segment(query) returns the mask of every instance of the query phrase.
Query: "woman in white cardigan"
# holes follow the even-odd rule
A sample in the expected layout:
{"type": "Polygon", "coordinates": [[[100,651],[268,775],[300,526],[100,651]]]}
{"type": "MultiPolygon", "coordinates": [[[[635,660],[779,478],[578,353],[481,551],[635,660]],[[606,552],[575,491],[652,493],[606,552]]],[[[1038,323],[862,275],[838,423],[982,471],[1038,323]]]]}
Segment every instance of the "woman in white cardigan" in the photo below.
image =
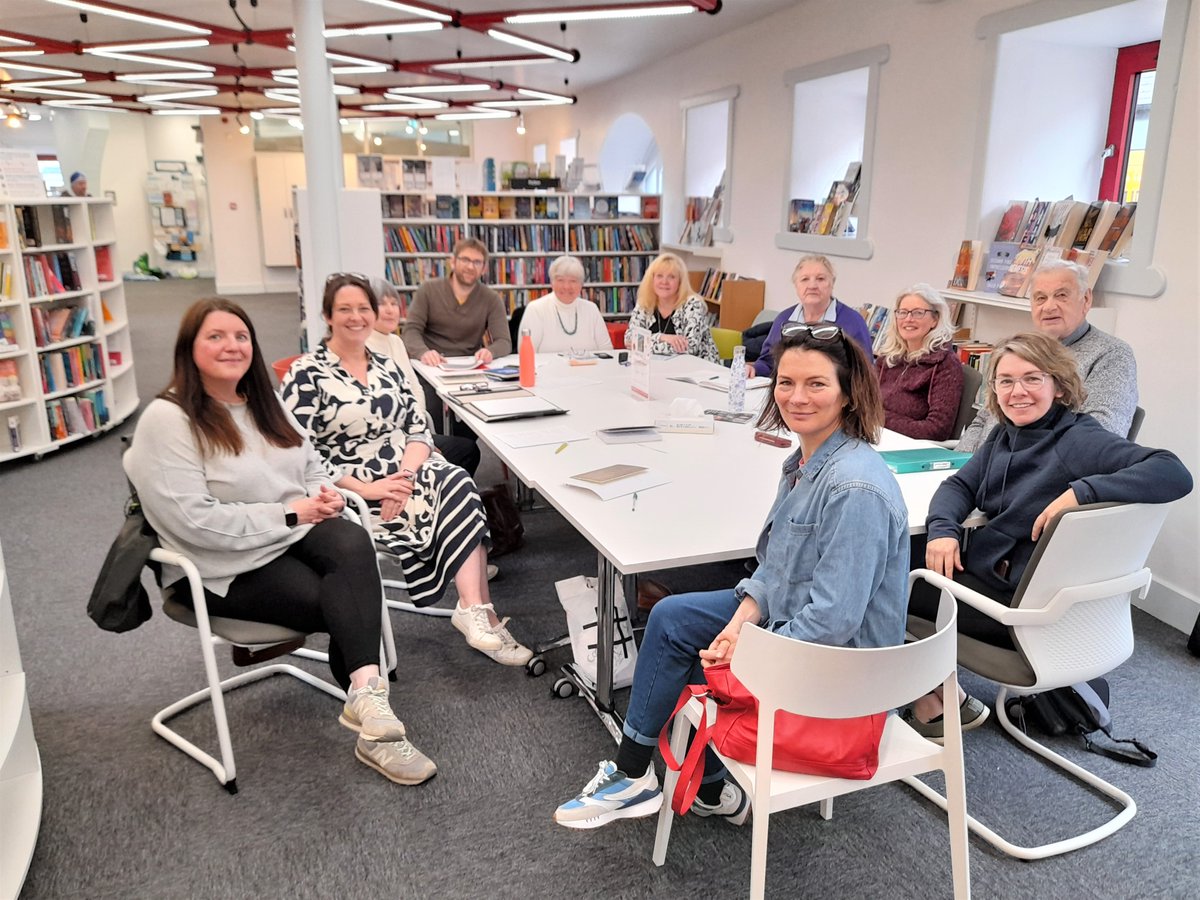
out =
{"type": "Polygon", "coordinates": [[[554,260],[548,271],[553,291],[528,303],[520,325],[521,335],[530,334],[535,352],[543,353],[562,352],[612,351],[611,339],[598,306],[580,296],[584,280],[584,270],[581,262],[575,257],[564,255],[554,260]]]}

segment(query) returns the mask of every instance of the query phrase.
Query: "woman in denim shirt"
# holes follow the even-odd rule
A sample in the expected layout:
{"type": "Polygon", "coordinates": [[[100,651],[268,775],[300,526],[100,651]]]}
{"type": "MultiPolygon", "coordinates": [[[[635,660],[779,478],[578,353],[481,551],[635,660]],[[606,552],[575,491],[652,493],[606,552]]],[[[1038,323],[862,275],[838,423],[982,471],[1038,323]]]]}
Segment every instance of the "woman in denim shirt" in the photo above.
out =
{"type": "MultiPolygon", "coordinates": [[[[606,761],[580,794],[557,809],[554,820],[568,828],[594,828],[617,819],[656,815],[663,799],[651,760],[656,740],[686,683],[704,683],[703,667],[731,660],[743,622],[752,622],[795,639],[840,646],[869,647],[899,645],[904,637],[909,561],[908,514],[896,480],[870,443],[877,442],[884,417],[877,381],[865,352],[835,324],[786,323],[774,351],[773,399],[758,421],[759,428],[788,429],[798,435],[800,448],[785,461],[780,487],[756,546],[757,569],[733,589],[671,596],[654,606],[641,646],[622,737],[615,761],[606,761]]],[[[704,782],[691,811],[701,816],[718,816],[738,826],[745,821],[750,802],[736,784],[725,782],[725,770],[709,752],[704,782]]]]}

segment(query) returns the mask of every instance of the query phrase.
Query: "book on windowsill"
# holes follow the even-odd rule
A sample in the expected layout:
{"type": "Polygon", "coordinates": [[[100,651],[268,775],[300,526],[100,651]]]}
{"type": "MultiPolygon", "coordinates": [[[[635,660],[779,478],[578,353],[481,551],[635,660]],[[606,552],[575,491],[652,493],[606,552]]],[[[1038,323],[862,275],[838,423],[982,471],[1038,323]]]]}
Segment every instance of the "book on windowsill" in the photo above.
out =
{"type": "Polygon", "coordinates": [[[981,280],[981,290],[985,292],[994,293],[998,292],[1002,280],[1007,273],[1019,249],[1019,245],[1014,242],[1004,242],[996,241],[991,245],[981,280]]]}
{"type": "Polygon", "coordinates": [[[1018,298],[1027,296],[1031,283],[1033,274],[1036,269],[1041,252],[1038,248],[1030,246],[1022,246],[1014,256],[1008,270],[1000,281],[998,292],[1003,295],[1018,298]]]}
{"type": "Polygon", "coordinates": [[[982,261],[982,242],[975,240],[964,240],[961,244],[953,275],[947,287],[970,291],[976,290],[982,261]]]}
{"type": "Polygon", "coordinates": [[[1028,202],[1024,201],[1010,201],[1001,219],[993,242],[1016,242],[1026,217],[1028,202]]]}

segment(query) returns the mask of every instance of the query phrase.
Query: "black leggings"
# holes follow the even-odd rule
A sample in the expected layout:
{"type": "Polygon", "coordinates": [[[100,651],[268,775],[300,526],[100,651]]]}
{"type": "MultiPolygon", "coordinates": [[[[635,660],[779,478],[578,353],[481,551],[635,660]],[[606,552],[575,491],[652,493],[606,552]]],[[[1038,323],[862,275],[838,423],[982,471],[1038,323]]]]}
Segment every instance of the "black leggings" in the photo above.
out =
{"type": "Polygon", "coordinates": [[[329,633],[329,665],[334,678],[345,690],[350,684],[349,673],[361,667],[379,663],[382,591],[373,545],[367,531],[346,519],[334,518],[315,524],[301,540],[290,546],[283,555],[256,570],[237,575],[224,598],[205,591],[210,615],[269,623],[311,633],[329,633]]]}

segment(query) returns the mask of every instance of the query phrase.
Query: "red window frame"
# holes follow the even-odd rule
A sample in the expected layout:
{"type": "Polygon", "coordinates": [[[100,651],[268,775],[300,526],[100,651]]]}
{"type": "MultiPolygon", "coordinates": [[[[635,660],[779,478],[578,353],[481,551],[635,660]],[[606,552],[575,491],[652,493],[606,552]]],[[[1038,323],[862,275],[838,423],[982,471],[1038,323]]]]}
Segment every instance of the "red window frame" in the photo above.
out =
{"type": "Polygon", "coordinates": [[[1098,199],[1120,202],[1123,194],[1123,177],[1128,149],[1137,75],[1157,68],[1159,41],[1155,41],[1118,49],[1106,146],[1111,146],[1114,152],[1104,161],[1098,193],[1098,199]]]}

